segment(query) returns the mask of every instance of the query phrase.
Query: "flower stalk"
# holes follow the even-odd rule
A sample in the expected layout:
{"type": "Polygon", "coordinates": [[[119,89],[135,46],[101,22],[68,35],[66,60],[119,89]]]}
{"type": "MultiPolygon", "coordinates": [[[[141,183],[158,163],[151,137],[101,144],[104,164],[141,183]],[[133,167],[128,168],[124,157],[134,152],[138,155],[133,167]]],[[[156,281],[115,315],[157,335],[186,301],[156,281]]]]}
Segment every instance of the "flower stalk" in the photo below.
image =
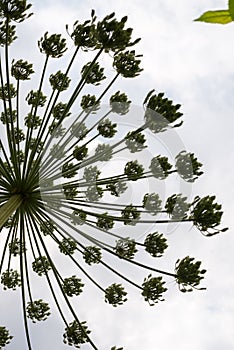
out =
{"type": "Polygon", "coordinates": [[[14,212],[19,208],[23,201],[23,196],[22,198],[21,194],[14,194],[8,199],[6,203],[3,204],[0,208],[0,228],[4,227],[3,226],[14,212]]]}

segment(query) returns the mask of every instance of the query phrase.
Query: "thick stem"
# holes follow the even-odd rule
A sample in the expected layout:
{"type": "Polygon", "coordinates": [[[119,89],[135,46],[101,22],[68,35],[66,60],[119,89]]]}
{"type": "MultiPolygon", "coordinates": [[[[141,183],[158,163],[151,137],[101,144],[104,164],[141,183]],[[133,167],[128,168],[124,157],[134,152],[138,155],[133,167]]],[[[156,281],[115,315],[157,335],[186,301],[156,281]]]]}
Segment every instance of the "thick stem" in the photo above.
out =
{"type": "Polygon", "coordinates": [[[14,212],[17,208],[18,209],[21,204],[23,200],[22,196],[19,194],[15,194],[9,198],[7,202],[0,207],[0,228],[3,226],[8,219],[14,212]]]}

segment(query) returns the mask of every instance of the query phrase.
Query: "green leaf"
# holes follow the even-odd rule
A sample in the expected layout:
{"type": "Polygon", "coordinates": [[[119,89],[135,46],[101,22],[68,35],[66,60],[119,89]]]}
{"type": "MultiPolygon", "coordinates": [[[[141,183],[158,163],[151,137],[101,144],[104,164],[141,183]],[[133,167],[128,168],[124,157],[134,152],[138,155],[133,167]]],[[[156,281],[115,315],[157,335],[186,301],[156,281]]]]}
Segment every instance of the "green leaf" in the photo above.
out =
{"type": "Polygon", "coordinates": [[[234,18],[234,0],[229,0],[228,4],[229,6],[229,12],[233,22],[234,18]]]}
{"type": "MultiPolygon", "coordinates": [[[[208,11],[202,14],[199,18],[195,19],[195,21],[199,21],[208,23],[212,23],[225,24],[232,22],[234,18],[228,10],[217,10],[215,11],[208,11]]],[[[232,12],[234,16],[234,3],[232,6],[232,12]]]]}

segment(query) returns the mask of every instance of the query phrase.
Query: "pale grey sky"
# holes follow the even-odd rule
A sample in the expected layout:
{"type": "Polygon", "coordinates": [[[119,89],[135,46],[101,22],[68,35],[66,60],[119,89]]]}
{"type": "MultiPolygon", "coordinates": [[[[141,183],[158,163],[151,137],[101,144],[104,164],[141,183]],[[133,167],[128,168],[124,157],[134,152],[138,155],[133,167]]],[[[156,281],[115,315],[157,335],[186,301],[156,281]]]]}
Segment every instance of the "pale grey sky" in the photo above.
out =
{"type": "MultiPolygon", "coordinates": [[[[134,38],[141,37],[141,41],[136,48],[136,52],[143,53],[142,65],[144,69],[140,77],[132,80],[119,79],[114,90],[125,90],[134,104],[141,105],[148,91],[154,88],[157,92],[162,91],[176,102],[182,104],[184,125],[176,131],[188,150],[195,153],[204,166],[204,174],[192,187],[194,195],[216,194],[218,202],[222,203],[224,211],[223,226],[229,226],[230,230],[225,234],[211,238],[206,238],[189,226],[181,226],[169,236],[169,252],[162,262],[155,262],[161,267],[165,265],[172,266],[176,259],[189,255],[203,261],[203,265],[208,271],[203,282],[208,291],[196,291],[185,295],[178,291],[176,283],[170,282],[165,301],[153,307],[148,306],[138,292],[127,285],[129,301],[118,308],[114,308],[104,302],[103,295],[87,282],[83,295],[74,300],[80,320],[86,320],[92,331],[91,335],[100,350],[109,350],[113,344],[126,350],[145,349],[216,350],[220,349],[230,350],[234,348],[233,324],[234,320],[233,280],[233,250],[234,246],[233,231],[233,205],[234,145],[233,137],[234,123],[233,115],[234,105],[233,93],[234,83],[234,50],[232,45],[234,29],[234,23],[224,26],[204,24],[192,21],[206,10],[227,8],[226,1],[178,0],[133,1],[95,0],[82,1],[48,0],[34,2],[33,7],[34,16],[19,28],[20,45],[15,45],[14,56],[36,62],[35,67],[40,72],[41,56],[36,47],[37,40],[47,31],[65,34],[65,24],[72,26],[75,20],[89,18],[91,9],[96,9],[97,17],[101,18],[113,11],[120,17],[128,14],[130,26],[134,28],[134,38]]],[[[0,300],[0,324],[5,324],[16,337],[6,349],[19,350],[26,350],[25,336],[21,323],[20,296],[18,292],[10,292],[7,298],[3,295],[0,300]]],[[[33,350],[68,349],[62,342],[63,325],[56,312],[46,322],[32,326],[33,350]]],[[[141,282],[148,272],[127,268],[128,275],[141,282]]],[[[107,278],[101,269],[93,267],[92,272],[105,285],[107,278]]],[[[37,278],[35,294],[39,296],[44,292],[41,280],[37,278]]],[[[86,350],[92,349],[88,344],[80,348],[86,350]]],[[[53,67],[60,67],[59,59],[53,67]]],[[[69,271],[69,266],[64,266],[64,271],[69,271]]],[[[50,297],[45,293],[45,299],[49,301],[50,297]]],[[[32,82],[36,81],[36,75],[32,82]]]]}

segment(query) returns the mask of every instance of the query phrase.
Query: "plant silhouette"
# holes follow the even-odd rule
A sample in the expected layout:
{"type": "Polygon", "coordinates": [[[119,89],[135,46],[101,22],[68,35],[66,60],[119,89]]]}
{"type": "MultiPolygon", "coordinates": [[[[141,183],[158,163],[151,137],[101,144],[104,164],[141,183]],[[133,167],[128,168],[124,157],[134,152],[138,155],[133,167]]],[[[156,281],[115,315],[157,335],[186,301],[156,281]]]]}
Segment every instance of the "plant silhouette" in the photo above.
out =
{"type": "MultiPolygon", "coordinates": [[[[221,205],[216,203],[215,196],[195,197],[191,202],[181,193],[173,194],[163,202],[158,193],[153,192],[141,193],[143,181],[163,181],[177,173],[185,182],[194,182],[202,173],[202,165],[193,154],[182,150],[171,163],[168,157],[156,154],[150,160],[147,152],[144,165],[138,156],[147,150],[147,133],[155,135],[180,126],[182,115],[179,104],[175,104],[162,93],[149,92],[144,101],[142,122],[129,128],[125,134],[119,134],[118,126],[131,115],[131,102],[124,92],[117,91],[109,97],[109,105],[102,105],[103,98],[109,93],[118,77],[133,78],[142,73],[141,56],[133,49],[140,39],[132,39],[133,29],[127,27],[127,16],[117,20],[114,12],[99,21],[92,9],[90,19],[82,23],[77,20],[71,29],[67,25],[68,40],[58,34],[45,33],[38,42],[39,51],[44,59],[44,64],[37,88],[23,95],[22,84],[28,84],[34,72],[33,64],[22,59],[10,61],[10,47],[17,39],[16,26],[30,17],[31,4],[24,0],[1,0],[0,5],[0,43],[1,47],[0,86],[1,109],[0,124],[1,130],[0,151],[0,216],[1,238],[4,244],[0,266],[1,282],[4,290],[21,289],[23,319],[28,349],[33,349],[29,324],[46,320],[50,315],[50,305],[42,299],[34,299],[32,275],[36,275],[47,284],[64,326],[63,343],[79,348],[83,343],[89,343],[92,349],[101,349],[93,341],[86,321],[80,320],[78,311],[74,309],[70,300],[83,292],[84,283],[82,276],[94,283],[95,287],[102,291],[104,301],[116,307],[128,301],[125,284],[131,284],[137,288],[145,301],[153,306],[164,300],[164,294],[167,290],[165,276],[175,280],[183,293],[202,288],[200,284],[206,271],[201,266],[201,262],[189,256],[177,260],[172,271],[164,271],[140,262],[135,256],[140,251],[150,254],[153,260],[162,257],[168,246],[167,236],[157,230],[157,224],[191,223],[205,236],[211,236],[227,230],[219,228],[222,216],[221,205]],[[117,259],[149,271],[141,285],[118,270],[117,259]],[[85,266],[99,264],[113,274],[113,283],[105,288],[88,272],[85,266]],[[67,66],[56,72],[49,72],[49,62],[64,56],[67,49],[67,40],[73,43],[74,53],[67,66]],[[73,275],[65,276],[60,272],[59,263],[53,256],[53,243],[57,246],[60,254],[75,267],[73,275]],[[73,66],[77,66],[77,58],[82,50],[92,57],[80,70],[80,79],[71,79],[69,75],[73,66]],[[123,151],[127,162],[112,169],[113,173],[105,175],[105,164],[110,164],[123,151]],[[100,58],[106,54],[112,62],[113,78],[107,78],[104,67],[100,67],[100,58]],[[139,240],[135,239],[132,228],[148,224],[152,231],[139,240]],[[140,202],[134,203],[128,195],[129,185],[139,192],[140,202]],[[72,318],[68,320],[60,302],[63,298],[72,318]],[[106,253],[113,257],[114,267],[105,260],[106,253]],[[93,91],[97,88],[97,94],[85,93],[87,86],[93,91]],[[115,276],[122,278],[124,285],[115,281],[115,276]],[[59,287],[60,295],[55,291],[54,282],[59,287]],[[22,100],[27,114],[23,113],[22,100]]],[[[0,326],[0,348],[6,347],[13,337],[5,326],[0,326]]],[[[113,345],[112,350],[122,350],[113,345]]]]}

